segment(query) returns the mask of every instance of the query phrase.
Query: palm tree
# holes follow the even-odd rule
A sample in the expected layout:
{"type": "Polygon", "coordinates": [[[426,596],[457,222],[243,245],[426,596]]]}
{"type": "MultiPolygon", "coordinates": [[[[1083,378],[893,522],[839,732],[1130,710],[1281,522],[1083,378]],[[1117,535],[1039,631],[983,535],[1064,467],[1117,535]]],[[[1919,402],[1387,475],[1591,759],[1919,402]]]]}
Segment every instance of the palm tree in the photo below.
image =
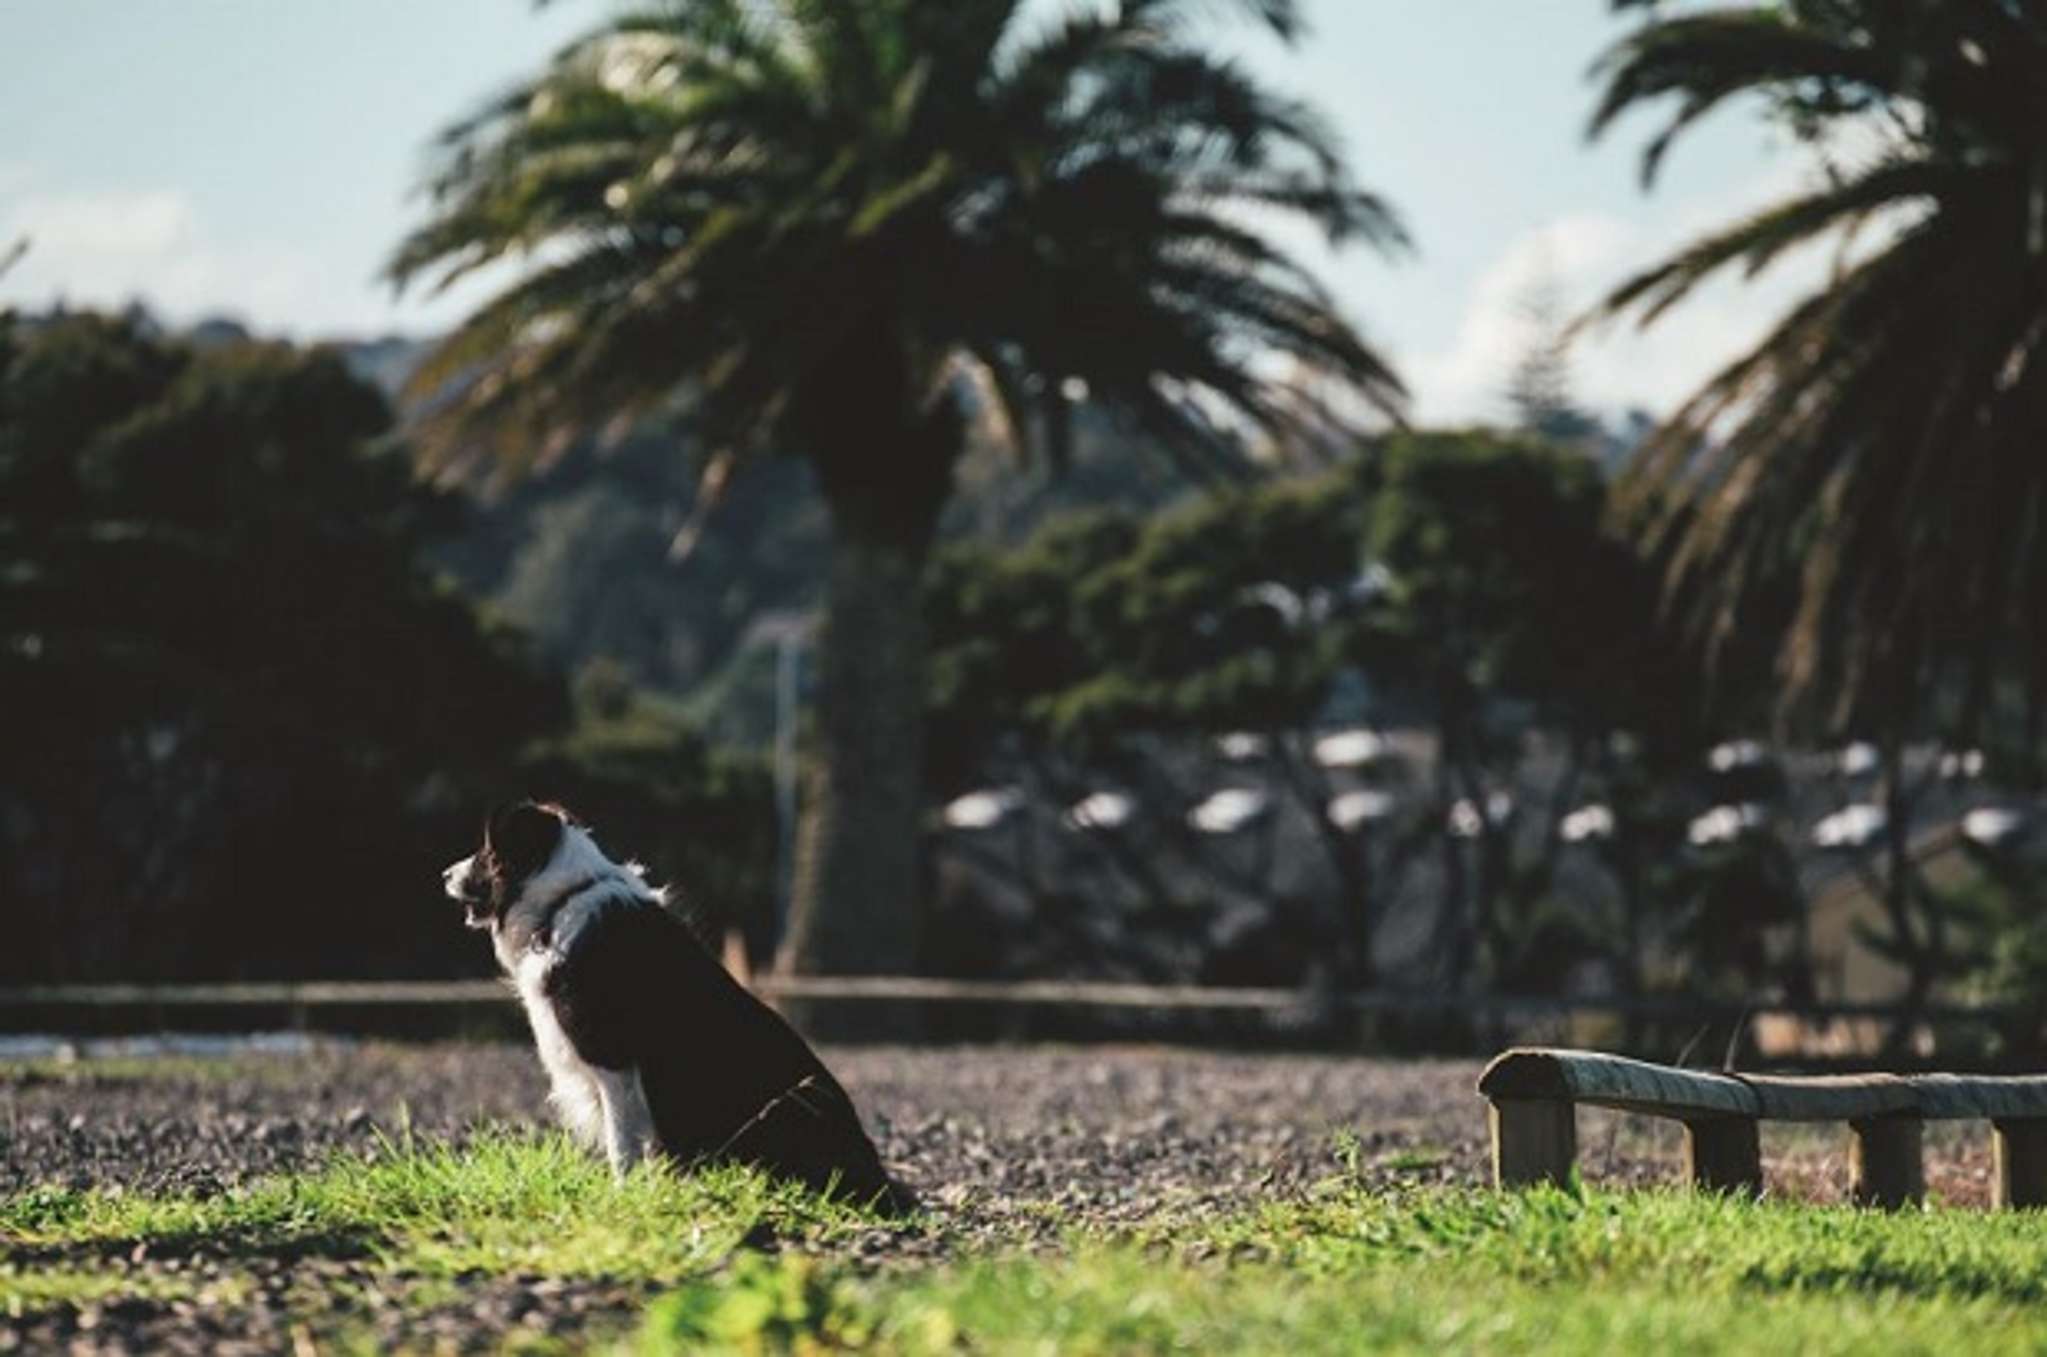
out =
{"type": "Polygon", "coordinates": [[[1716,273],[1756,274],[1799,246],[1830,240],[1840,248],[1828,283],[1797,303],[1761,343],[1715,376],[1661,428],[1636,466],[1638,491],[1661,502],[1654,520],[1671,552],[1674,589],[1715,651],[1740,648],[1764,628],[1779,627],[1782,692],[1827,722],[1901,733],[1930,718],[1933,694],[1958,697],[1947,715],[1966,727],[1979,721],[2000,675],[2043,671],[2047,640],[2037,599],[2047,580],[2047,361],[2047,4],[2039,0],[1781,0],[1654,15],[1603,57],[1595,137],[1627,110],[1669,99],[1676,107],[1643,156],[1646,184],[1674,139],[1727,101],[1760,94],[1821,156],[1823,175],[1805,192],[1699,239],[1617,289],[1602,310],[1652,323],[1716,273]]]}
{"type": "MultiPolygon", "coordinates": [[[[540,74],[446,131],[430,186],[432,213],[389,264],[399,284],[430,274],[438,286],[509,259],[521,275],[441,343],[416,389],[458,391],[432,406],[423,435],[443,456],[528,464],[593,433],[683,410],[706,448],[705,498],[746,458],[769,448],[809,459],[835,525],[821,652],[819,727],[784,963],[802,971],[874,972],[914,961],[924,639],[917,601],[921,571],[971,418],[1058,463],[1070,447],[1070,405],[1081,397],[1121,413],[1129,429],[1202,469],[1238,467],[1248,436],[1284,441],[1346,426],[1361,407],[1397,411],[1401,386],[1308,274],[1254,226],[1277,215],[1390,249],[1405,243],[1392,211],[1352,182],[1322,121],[1193,44],[1196,0],[1129,0],[1027,29],[1024,0],[669,0],[616,19],[565,50],[540,74]]],[[[1237,6],[1287,40],[1299,30],[1296,0],[1237,0],[1237,6]]]]}
{"type": "Polygon", "coordinates": [[[1801,244],[1833,239],[1841,250],[1827,285],[1799,302],[1755,349],[1717,374],[1655,434],[1636,468],[1638,490],[1671,555],[1671,585],[1714,652],[1753,651],[1756,635],[1782,628],[1778,664],[1786,706],[1883,735],[1887,810],[1884,935],[1873,940],[1909,971],[1896,1041],[1956,958],[1945,905],[1921,882],[1912,853],[1902,741],[1937,719],[1964,733],[1982,722],[2000,679],[2018,678],[2028,704],[2028,756],[2038,755],[2047,622],[2037,601],[2047,583],[2047,155],[2047,0],[1782,0],[1654,17],[1605,56],[1595,136],[1631,107],[1670,98],[1677,108],[1643,157],[1647,181],[1675,137],[1731,98],[1762,94],[1797,133],[1823,151],[1824,177],[1808,191],[1710,235],[1621,286],[1602,309],[1652,322],[1723,269],[1755,274],[1801,244]]]}

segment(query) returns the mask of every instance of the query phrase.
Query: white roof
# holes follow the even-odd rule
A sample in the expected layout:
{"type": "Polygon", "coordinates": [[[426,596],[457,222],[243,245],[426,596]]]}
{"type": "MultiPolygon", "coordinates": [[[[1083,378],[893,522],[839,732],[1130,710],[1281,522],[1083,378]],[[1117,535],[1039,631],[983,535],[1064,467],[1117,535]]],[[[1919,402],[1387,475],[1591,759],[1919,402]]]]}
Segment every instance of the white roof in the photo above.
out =
{"type": "Polygon", "coordinates": [[[1069,826],[1081,829],[1114,830],[1125,824],[1134,816],[1137,806],[1135,799],[1127,794],[1111,791],[1097,791],[1071,806],[1067,811],[1065,819],[1069,826]]]}
{"type": "Polygon", "coordinates": [[[1816,846],[1824,848],[1860,848],[1872,842],[1887,827],[1887,814],[1882,807],[1868,803],[1857,803],[1845,807],[1819,820],[1812,828],[1810,838],[1816,846]]]}
{"type": "Polygon", "coordinates": [[[1022,792],[1014,788],[993,788],[974,791],[958,797],[944,808],[943,817],[948,827],[961,830],[983,830],[995,827],[1024,804],[1022,792]]]}
{"type": "Polygon", "coordinates": [[[1566,842],[1575,843],[1611,839],[1615,832],[1615,817],[1611,807],[1604,804],[1593,803],[1579,807],[1563,817],[1559,825],[1558,834],[1566,842]]]}
{"type": "Polygon", "coordinates": [[[1385,742],[1376,732],[1363,728],[1354,728],[1326,735],[1315,741],[1313,752],[1316,762],[1322,766],[1332,768],[1349,768],[1365,766],[1379,759],[1384,754],[1385,742]]]}
{"type": "Polygon", "coordinates": [[[1738,805],[1724,805],[1715,807],[1693,820],[1688,828],[1688,840],[1692,845],[1701,847],[1734,841],[1746,832],[1761,827],[1766,818],[1763,807],[1750,803],[1738,805]]]}
{"type": "Polygon", "coordinates": [[[1352,831],[1365,824],[1385,819],[1392,814],[1396,806],[1395,798],[1388,793],[1375,789],[1355,789],[1337,796],[1329,804],[1328,813],[1332,822],[1345,831],[1352,831]]]}
{"type": "Polygon", "coordinates": [[[1287,626],[1292,627],[1301,620],[1304,609],[1303,600],[1293,589],[1277,581],[1267,581],[1245,587],[1238,595],[1241,600],[1248,603],[1261,603],[1276,612],[1287,626]]]}
{"type": "Polygon", "coordinates": [[[1986,806],[1973,809],[1962,818],[1962,834],[1972,841],[1987,847],[1994,847],[2014,837],[2025,827],[2027,817],[2023,812],[2005,807],[1986,806]]]}
{"type": "Polygon", "coordinates": [[[1216,747],[1225,758],[1234,761],[1246,761],[1262,757],[1268,748],[1268,740],[1264,735],[1253,732],[1238,731],[1225,734],[1217,738],[1216,747]]]}
{"type": "Polygon", "coordinates": [[[1760,765],[1768,759],[1768,752],[1762,744],[1754,740],[1742,739],[1723,743],[1714,747],[1708,754],[1708,764],[1714,772],[1727,772],[1735,769],[1760,765]]]}
{"type": "Polygon", "coordinates": [[[1212,794],[1188,813],[1188,823],[1198,831],[1211,834],[1228,834],[1237,832],[1262,818],[1270,809],[1270,797],[1261,790],[1246,788],[1225,788],[1212,794]]]}
{"type": "Polygon", "coordinates": [[[1496,826],[1511,818],[1515,810],[1514,800],[1507,792],[1495,791],[1487,794],[1485,815],[1482,820],[1476,804],[1469,799],[1461,799],[1452,806],[1448,816],[1448,828],[1452,836],[1460,838],[1477,838],[1483,833],[1486,819],[1496,826]]]}
{"type": "Polygon", "coordinates": [[[1958,777],[1973,779],[1980,777],[1984,771],[1985,757],[1979,748],[1965,751],[1949,751],[1942,754],[1939,763],[1939,773],[1943,778],[1951,780],[1958,777]]]}

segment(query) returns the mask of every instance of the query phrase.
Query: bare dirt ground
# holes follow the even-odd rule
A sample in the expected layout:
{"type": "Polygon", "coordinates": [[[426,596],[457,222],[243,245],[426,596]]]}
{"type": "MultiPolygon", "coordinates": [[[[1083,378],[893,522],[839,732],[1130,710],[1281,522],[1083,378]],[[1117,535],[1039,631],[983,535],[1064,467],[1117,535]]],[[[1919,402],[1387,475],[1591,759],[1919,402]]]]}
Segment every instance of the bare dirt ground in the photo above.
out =
{"type": "MultiPolygon", "coordinates": [[[[825,1053],[864,1112],[887,1162],[920,1193],[932,1216],[927,1228],[862,1236],[855,1249],[879,1261],[1049,1244],[1074,1224],[1108,1225],[1230,1209],[1294,1192],[1353,1167],[1369,1181],[1481,1183],[1486,1169],[1486,1122],[1473,1063],[1225,1053],[1137,1047],[847,1049],[825,1053]]],[[[262,1175],[311,1167],[336,1150],[367,1151],[408,1125],[416,1136],[461,1138],[486,1125],[538,1125],[545,1117],[543,1080],[531,1050],[517,1045],[325,1046],[305,1055],[0,1067],[0,1195],[47,1185],[213,1193],[262,1175]]],[[[136,1301],[10,1317],[0,1312],[0,1349],[265,1351],[291,1348],[291,1316],[325,1277],[363,1292],[370,1266],[341,1247],[312,1258],[251,1258],[225,1247],[180,1258],[119,1260],[200,1277],[230,1270],[258,1278],[255,1294],[234,1310],[136,1301]]],[[[492,1348],[514,1329],[568,1336],[631,1314],[646,1298],[637,1287],[480,1277],[458,1303],[424,1314],[395,1302],[362,1317],[381,1342],[492,1348]]],[[[1581,1168],[1593,1183],[1669,1181],[1679,1161],[1676,1127],[1586,1111],[1580,1119],[1581,1168]]],[[[1764,1149],[1773,1190],[1807,1199],[1838,1200],[1846,1178],[1845,1133],[1836,1128],[1766,1128],[1764,1149]]],[[[1940,1200],[1972,1206],[1987,1201],[1990,1164],[1982,1128],[1933,1128],[1928,1133],[1928,1186],[1940,1200]]]]}

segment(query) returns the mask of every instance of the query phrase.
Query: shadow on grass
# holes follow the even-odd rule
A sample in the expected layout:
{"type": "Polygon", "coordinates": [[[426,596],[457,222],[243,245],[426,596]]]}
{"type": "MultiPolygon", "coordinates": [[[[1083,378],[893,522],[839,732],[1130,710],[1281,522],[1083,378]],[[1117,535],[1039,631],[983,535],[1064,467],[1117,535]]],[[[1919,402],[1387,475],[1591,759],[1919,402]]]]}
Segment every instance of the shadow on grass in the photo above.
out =
{"type": "Polygon", "coordinates": [[[362,1261],[378,1257],[389,1241],[385,1233],[366,1227],[333,1227],[304,1231],[280,1231],[250,1226],[231,1227],[50,1242],[22,1242],[0,1232],[0,1245],[9,1263],[23,1267],[48,1267],[84,1262],[203,1261],[289,1264],[314,1260],[340,1262],[362,1261]]]}

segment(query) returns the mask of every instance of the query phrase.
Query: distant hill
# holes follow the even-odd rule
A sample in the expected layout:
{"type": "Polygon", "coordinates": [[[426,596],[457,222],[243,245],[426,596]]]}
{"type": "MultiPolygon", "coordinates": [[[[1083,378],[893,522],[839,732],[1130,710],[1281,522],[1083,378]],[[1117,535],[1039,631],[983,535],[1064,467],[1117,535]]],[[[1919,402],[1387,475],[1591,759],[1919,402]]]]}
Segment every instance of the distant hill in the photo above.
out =
{"type": "Polygon", "coordinates": [[[402,388],[430,347],[427,341],[393,335],[371,340],[340,340],[331,344],[355,375],[379,387],[395,402],[402,388]]]}
{"type": "MultiPolygon", "coordinates": [[[[685,561],[672,559],[670,548],[696,502],[697,452],[681,437],[648,430],[608,449],[577,448],[555,465],[518,483],[471,486],[468,526],[436,553],[439,561],[471,596],[532,635],[553,662],[572,674],[599,660],[618,665],[636,684],[684,701],[714,740],[759,746],[772,739],[774,657],[764,634],[815,611],[825,570],[829,522],[806,463],[764,458],[738,477],[685,561]]],[[[1193,491],[1195,485],[1160,452],[1101,412],[1084,407],[1077,413],[1072,464],[1059,476],[1040,465],[1019,466],[1009,450],[978,440],[962,462],[941,531],[945,539],[1019,542],[1050,515],[1085,506],[1150,511],[1193,491]]],[[[334,344],[351,368],[395,398],[430,343],[393,336],[334,344]]],[[[1586,453],[1610,468],[1626,456],[1644,431],[1639,413],[1582,440],[1586,453]]]]}
{"type": "MultiPolygon", "coordinates": [[[[599,660],[617,664],[639,685],[685,700],[715,739],[757,746],[772,738],[772,660],[757,632],[762,621],[807,615],[816,608],[826,565],[828,520],[808,465],[792,459],[762,459],[739,476],[685,560],[672,559],[671,546],[695,505],[698,459],[684,438],[648,431],[607,449],[577,448],[555,465],[518,483],[472,486],[466,528],[439,548],[436,559],[474,598],[532,635],[552,662],[573,673],[599,660]]],[[[1161,456],[1127,455],[1128,436],[1101,415],[1083,410],[1077,420],[1073,463],[1063,476],[1017,465],[1007,450],[978,443],[963,461],[942,532],[948,539],[1022,540],[1045,516],[1088,504],[1153,509],[1188,491],[1190,483],[1161,456]]],[[[333,344],[353,370],[395,398],[428,344],[389,337],[333,344]]]]}

